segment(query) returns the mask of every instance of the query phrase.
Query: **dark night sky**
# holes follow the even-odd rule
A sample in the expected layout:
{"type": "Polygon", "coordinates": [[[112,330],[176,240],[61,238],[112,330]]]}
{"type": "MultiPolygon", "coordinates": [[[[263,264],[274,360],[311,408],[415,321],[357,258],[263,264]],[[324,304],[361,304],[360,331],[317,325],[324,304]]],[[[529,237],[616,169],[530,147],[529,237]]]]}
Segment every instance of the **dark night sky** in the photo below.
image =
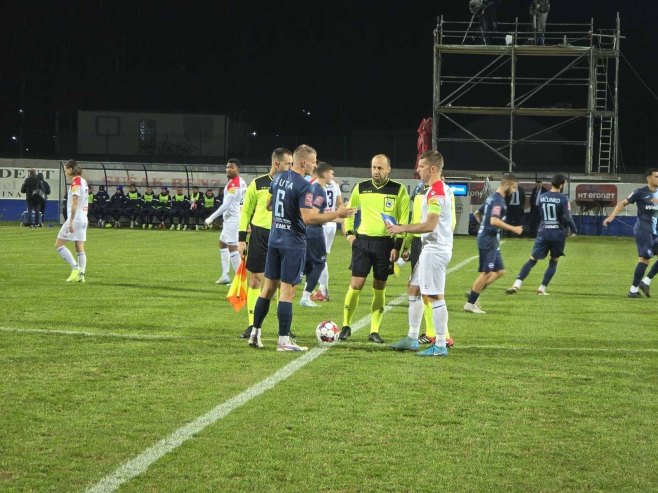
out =
{"type": "MultiPolygon", "coordinates": [[[[452,20],[468,20],[467,0],[420,1],[246,2],[172,2],[124,2],[104,0],[78,2],[62,1],[47,2],[14,2],[4,7],[1,40],[5,51],[0,70],[0,151],[8,152],[7,138],[15,132],[18,108],[25,108],[24,129],[51,131],[56,110],[60,112],[65,130],[78,109],[227,113],[246,120],[262,132],[342,135],[358,128],[415,129],[422,116],[430,116],[432,99],[432,31],[439,13],[452,20]],[[310,109],[313,117],[302,119],[301,109],[310,109]]],[[[653,51],[658,43],[658,8],[654,1],[553,0],[549,22],[587,22],[593,14],[597,27],[613,27],[616,10],[622,13],[623,52],[651,88],[658,93],[658,70],[653,51]]],[[[623,149],[625,161],[657,159],[656,151],[647,146],[658,130],[657,103],[626,66],[622,64],[621,97],[623,149]]],[[[498,20],[527,19],[527,0],[503,0],[498,20]]]]}

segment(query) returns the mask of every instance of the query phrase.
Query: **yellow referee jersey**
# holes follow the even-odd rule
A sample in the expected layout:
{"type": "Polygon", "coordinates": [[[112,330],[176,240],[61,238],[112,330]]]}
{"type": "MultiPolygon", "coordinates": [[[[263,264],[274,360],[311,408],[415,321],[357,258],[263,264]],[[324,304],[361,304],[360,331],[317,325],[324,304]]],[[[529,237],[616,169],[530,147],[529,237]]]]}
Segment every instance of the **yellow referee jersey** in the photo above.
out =
{"type": "Polygon", "coordinates": [[[254,178],[247,188],[243,200],[240,218],[239,231],[246,232],[250,224],[262,228],[269,230],[271,228],[272,214],[267,208],[271,196],[269,191],[272,178],[268,173],[254,178]]]}

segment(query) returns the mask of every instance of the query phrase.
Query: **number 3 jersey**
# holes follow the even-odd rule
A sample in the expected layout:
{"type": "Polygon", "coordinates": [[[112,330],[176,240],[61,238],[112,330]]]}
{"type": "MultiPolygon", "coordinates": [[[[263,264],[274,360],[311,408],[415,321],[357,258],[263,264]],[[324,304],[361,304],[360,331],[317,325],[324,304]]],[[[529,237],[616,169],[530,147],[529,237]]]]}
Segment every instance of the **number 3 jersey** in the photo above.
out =
{"type": "Polygon", "coordinates": [[[270,186],[272,213],[272,223],[268,246],[287,249],[306,250],[306,226],[302,218],[301,209],[306,208],[310,210],[313,206],[313,199],[312,186],[297,172],[291,170],[275,175],[270,186]]]}

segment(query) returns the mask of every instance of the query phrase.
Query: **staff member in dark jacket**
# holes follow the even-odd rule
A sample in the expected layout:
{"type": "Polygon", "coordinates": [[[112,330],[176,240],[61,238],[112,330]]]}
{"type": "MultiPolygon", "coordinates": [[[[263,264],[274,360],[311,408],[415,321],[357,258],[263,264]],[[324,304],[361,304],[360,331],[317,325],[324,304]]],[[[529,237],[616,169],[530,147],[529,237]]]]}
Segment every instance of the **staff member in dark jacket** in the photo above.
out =
{"type": "Polygon", "coordinates": [[[116,187],[115,194],[111,198],[109,204],[108,212],[110,216],[114,219],[114,227],[119,228],[121,216],[123,215],[127,200],[125,195],[123,191],[123,187],[120,185],[116,187]]]}
{"type": "Polygon", "coordinates": [[[28,171],[28,176],[25,180],[21,188],[21,192],[25,195],[26,204],[30,221],[30,226],[35,228],[36,224],[36,216],[35,212],[36,202],[34,195],[34,193],[37,187],[37,177],[36,172],[33,168],[28,171]]]}

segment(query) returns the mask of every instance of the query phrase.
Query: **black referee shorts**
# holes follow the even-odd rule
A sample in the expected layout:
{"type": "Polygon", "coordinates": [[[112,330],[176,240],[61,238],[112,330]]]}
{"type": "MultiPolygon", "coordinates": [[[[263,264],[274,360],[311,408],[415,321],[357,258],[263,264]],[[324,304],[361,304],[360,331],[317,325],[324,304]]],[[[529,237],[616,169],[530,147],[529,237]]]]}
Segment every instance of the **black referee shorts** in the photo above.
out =
{"type": "Polygon", "coordinates": [[[367,277],[371,269],[373,270],[373,277],[377,280],[386,281],[393,272],[393,265],[390,261],[390,255],[394,245],[394,240],[389,237],[369,237],[361,235],[354,240],[352,247],[352,257],[350,268],[354,277],[367,277]]]}
{"type": "Polygon", "coordinates": [[[252,225],[251,228],[251,232],[248,245],[246,265],[247,271],[254,273],[261,273],[265,272],[265,268],[270,230],[252,225]]]}
{"type": "Polygon", "coordinates": [[[420,254],[422,249],[422,241],[420,237],[414,237],[412,240],[410,252],[409,260],[411,264],[412,273],[419,259],[420,254]]]}

